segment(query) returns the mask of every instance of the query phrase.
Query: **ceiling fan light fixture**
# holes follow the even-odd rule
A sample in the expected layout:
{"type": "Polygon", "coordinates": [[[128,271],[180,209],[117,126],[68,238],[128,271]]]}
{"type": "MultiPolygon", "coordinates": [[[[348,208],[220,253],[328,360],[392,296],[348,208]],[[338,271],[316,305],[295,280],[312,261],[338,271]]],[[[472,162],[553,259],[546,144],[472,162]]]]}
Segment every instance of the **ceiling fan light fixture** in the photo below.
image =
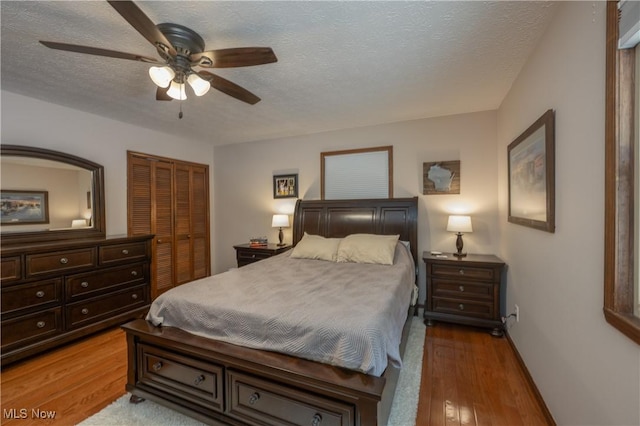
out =
{"type": "Polygon", "coordinates": [[[152,66],[149,70],[149,75],[152,81],[159,87],[164,88],[168,87],[175,76],[174,70],[167,66],[160,67],[156,66],[152,66]]]}
{"type": "Polygon", "coordinates": [[[202,96],[208,92],[211,86],[209,82],[203,79],[196,73],[193,73],[188,76],[187,81],[197,96],[202,96]]]}
{"type": "Polygon", "coordinates": [[[169,88],[166,93],[167,93],[167,95],[176,100],[186,100],[187,98],[185,88],[185,84],[177,83],[176,81],[172,81],[170,84],[169,88]]]}

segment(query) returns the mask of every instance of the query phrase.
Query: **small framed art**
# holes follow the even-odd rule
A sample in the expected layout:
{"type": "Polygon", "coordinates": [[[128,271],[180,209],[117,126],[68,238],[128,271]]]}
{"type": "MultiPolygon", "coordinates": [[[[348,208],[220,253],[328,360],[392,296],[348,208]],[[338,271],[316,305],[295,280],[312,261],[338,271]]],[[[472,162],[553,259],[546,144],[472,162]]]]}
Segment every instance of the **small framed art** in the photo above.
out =
{"type": "Polygon", "coordinates": [[[523,133],[508,146],[508,180],[509,190],[508,221],[517,224],[553,233],[555,229],[555,122],[554,111],[549,109],[523,133]]]}
{"type": "Polygon", "coordinates": [[[48,191],[10,190],[0,190],[0,223],[3,225],[44,224],[49,223],[48,200],[48,191]]]}
{"type": "Polygon", "coordinates": [[[298,174],[289,174],[287,175],[273,175],[273,195],[275,199],[282,198],[298,198],[298,174]]]}

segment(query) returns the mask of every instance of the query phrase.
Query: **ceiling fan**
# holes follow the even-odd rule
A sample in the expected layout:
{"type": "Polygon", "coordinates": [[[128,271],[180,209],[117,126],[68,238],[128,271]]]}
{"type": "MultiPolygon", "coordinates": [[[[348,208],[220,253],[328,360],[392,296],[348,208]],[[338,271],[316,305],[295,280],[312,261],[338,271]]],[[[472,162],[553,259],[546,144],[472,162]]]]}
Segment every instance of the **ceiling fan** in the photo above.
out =
{"type": "MultiPolygon", "coordinates": [[[[133,1],[107,1],[111,6],[156,48],[161,60],[145,56],[100,48],[47,41],[40,41],[44,46],[54,49],[101,56],[145,62],[153,65],[149,70],[150,77],[157,86],[156,100],[186,100],[185,85],[189,85],[197,96],[202,96],[212,87],[243,102],[253,105],[260,101],[259,97],[236,84],[206,70],[197,70],[196,67],[209,68],[226,68],[250,66],[277,62],[277,58],[270,47],[250,47],[221,49],[205,51],[205,42],[196,32],[184,26],[171,23],[154,24],[133,1]]],[[[178,117],[182,118],[182,111],[178,117]]]]}

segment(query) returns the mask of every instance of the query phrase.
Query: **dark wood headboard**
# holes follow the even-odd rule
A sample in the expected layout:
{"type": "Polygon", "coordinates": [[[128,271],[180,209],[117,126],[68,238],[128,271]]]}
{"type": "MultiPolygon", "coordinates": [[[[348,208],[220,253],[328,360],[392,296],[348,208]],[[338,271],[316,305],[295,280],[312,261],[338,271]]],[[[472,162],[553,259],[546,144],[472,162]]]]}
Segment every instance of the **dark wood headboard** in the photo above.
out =
{"type": "Polygon", "coordinates": [[[418,262],[417,232],[417,197],[411,198],[377,199],[333,200],[297,200],[293,222],[293,242],[294,246],[302,238],[305,232],[316,235],[333,238],[342,238],[350,234],[359,233],[390,235],[400,234],[400,240],[410,241],[410,247],[416,266],[418,262]]]}

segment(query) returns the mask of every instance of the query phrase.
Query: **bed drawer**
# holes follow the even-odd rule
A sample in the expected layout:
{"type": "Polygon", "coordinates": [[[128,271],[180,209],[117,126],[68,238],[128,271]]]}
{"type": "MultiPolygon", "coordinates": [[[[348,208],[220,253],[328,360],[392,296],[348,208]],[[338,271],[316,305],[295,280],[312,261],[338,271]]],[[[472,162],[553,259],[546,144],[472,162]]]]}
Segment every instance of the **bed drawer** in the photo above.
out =
{"type": "Polygon", "coordinates": [[[494,304],[490,302],[483,303],[460,299],[454,299],[434,297],[432,309],[435,312],[450,314],[458,314],[476,318],[493,319],[495,315],[494,310],[494,304]]]}
{"type": "Polygon", "coordinates": [[[459,266],[436,264],[431,264],[431,274],[435,276],[452,277],[463,277],[466,279],[474,279],[492,281],[494,280],[494,270],[490,268],[475,267],[467,266],[459,266]]]}
{"type": "Polygon", "coordinates": [[[99,261],[101,265],[106,265],[119,262],[123,262],[133,260],[145,260],[147,255],[146,242],[135,242],[137,243],[120,244],[104,246],[100,246],[99,251],[99,261]]]}
{"type": "Polygon", "coordinates": [[[34,276],[64,271],[77,268],[96,266],[95,247],[87,248],[71,250],[65,250],[51,253],[35,254],[26,256],[27,276],[34,276]]]}
{"type": "Polygon", "coordinates": [[[229,414],[249,424],[272,425],[276,426],[287,425],[346,426],[355,424],[355,411],[353,406],[299,390],[268,382],[240,372],[229,370],[228,375],[229,414]]]}
{"type": "Polygon", "coordinates": [[[46,280],[28,284],[15,285],[10,287],[4,287],[2,290],[1,311],[3,315],[9,314],[30,308],[37,309],[41,309],[51,304],[60,304],[62,300],[62,281],[59,277],[54,279],[46,280]]]}
{"type": "Polygon", "coordinates": [[[100,270],[93,272],[71,275],[66,278],[66,297],[68,301],[75,300],[88,296],[97,295],[116,288],[127,285],[134,285],[144,282],[146,278],[144,272],[144,268],[143,264],[132,264],[126,266],[100,270]]]}
{"type": "Polygon", "coordinates": [[[39,341],[56,335],[62,332],[62,320],[61,309],[59,307],[29,315],[22,316],[14,319],[3,321],[1,329],[2,339],[2,346],[3,352],[10,350],[14,345],[25,345],[34,341],[39,341]]]}
{"type": "Polygon", "coordinates": [[[435,297],[471,298],[475,300],[481,299],[492,300],[494,295],[494,284],[480,283],[479,282],[454,280],[446,280],[433,278],[431,282],[433,287],[432,290],[434,298],[435,297]]]}
{"type": "Polygon", "coordinates": [[[172,352],[166,351],[156,347],[140,344],[139,363],[142,367],[138,372],[137,380],[139,385],[147,386],[179,397],[208,408],[213,408],[218,411],[223,411],[223,368],[213,364],[187,358],[172,352]]]}
{"type": "Polygon", "coordinates": [[[102,319],[109,319],[119,314],[131,311],[149,304],[148,286],[139,286],[130,289],[66,305],[65,313],[66,325],[66,329],[73,329],[94,323],[102,319]]]}

